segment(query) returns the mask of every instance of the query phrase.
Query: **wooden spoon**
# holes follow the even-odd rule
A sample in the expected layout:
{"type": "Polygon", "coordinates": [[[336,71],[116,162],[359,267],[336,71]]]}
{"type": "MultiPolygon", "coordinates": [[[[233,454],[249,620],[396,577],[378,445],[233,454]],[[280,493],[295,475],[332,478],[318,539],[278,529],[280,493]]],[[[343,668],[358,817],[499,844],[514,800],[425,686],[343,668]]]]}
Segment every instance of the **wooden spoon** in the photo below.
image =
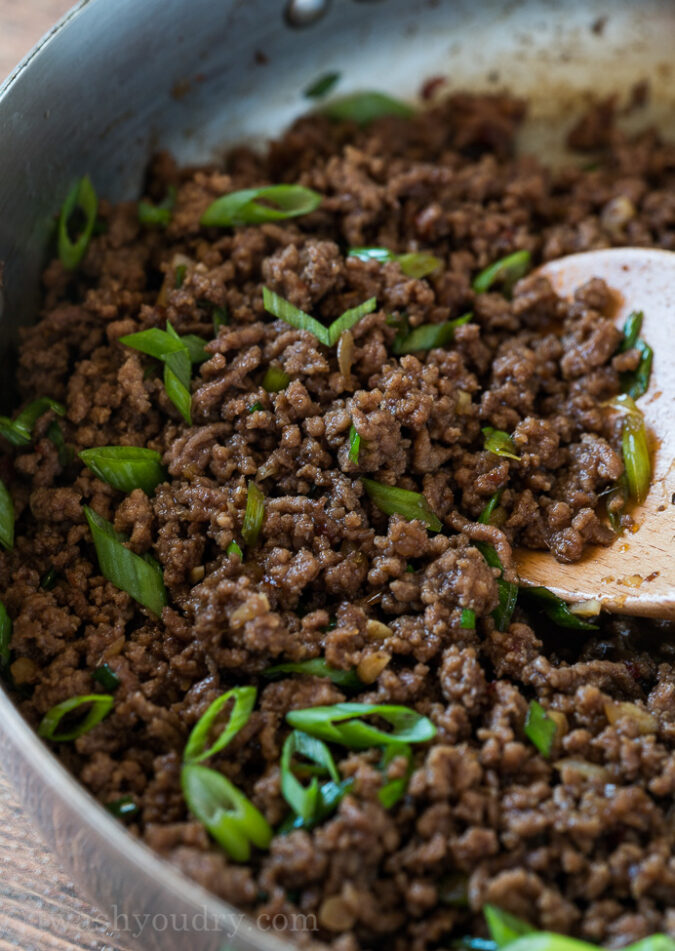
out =
{"type": "Polygon", "coordinates": [[[645,312],[641,335],[655,351],[649,389],[636,403],[643,413],[653,449],[651,485],[645,502],[630,511],[637,528],[625,532],[609,547],[591,546],[580,561],[573,564],[558,563],[550,553],[522,550],[516,551],[516,562],[522,585],[544,585],[567,602],[599,601],[606,611],[649,617],[675,619],[675,368],[672,363],[675,352],[675,252],[637,248],[618,248],[577,254],[546,264],[538,272],[548,277],[557,294],[571,298],[575,289],[593,277],[603,278],[617,297],[616,321],[619,326],[632,309],[645,312]]]}

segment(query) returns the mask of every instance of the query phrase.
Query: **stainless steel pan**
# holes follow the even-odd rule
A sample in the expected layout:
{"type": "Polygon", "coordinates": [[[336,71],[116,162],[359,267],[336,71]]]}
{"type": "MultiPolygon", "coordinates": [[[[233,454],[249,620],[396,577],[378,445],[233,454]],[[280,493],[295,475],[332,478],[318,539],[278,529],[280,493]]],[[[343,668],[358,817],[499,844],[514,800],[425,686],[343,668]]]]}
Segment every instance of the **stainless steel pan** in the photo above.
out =
{"type": "MultiPolygon", "coordinates": [[[[206,160],[228,143],[272,137],[306,107],[300,91],[328,68],[342,72],[341,92],[375,87],[407,98],[430,76],[447,76],[447,88],[495,89],[504,86],[531,99],[531,119],[521,145],[559,158],[565,130],[586,101],[587,93],[627,95],[633,83],[647,78],[651,88],[650,105],[629,117],[632,123],[656,122],[675,133],[675,87],[671,50],[675,37],[675,3],[668,0],[507,0],[291,0],[290,5],[272,0],[83,0],[17,69],[0,90],[0,259],[6,263],[0,301],[0,352],[8,356],[18,326],[34,318],[39,300],[39,278],[56,210],[75,177],[90,172],[99,193],[115,199],[137,194],[149,154],[160,144],[171,149],[181,161],[206,160]]],[[[289,947],[274,936],[280,921],[242,922],[242,916],[189,881],[134,840],[74,782],[20,718],[7,696],[0,690],[0,756],[23,801],[77,883],[119,929],[135,935],[144,951],[224,951],[261,951],[289,947]]],[[[7,358],[0,382],[6,383],[9,371],[7,358]]]]}

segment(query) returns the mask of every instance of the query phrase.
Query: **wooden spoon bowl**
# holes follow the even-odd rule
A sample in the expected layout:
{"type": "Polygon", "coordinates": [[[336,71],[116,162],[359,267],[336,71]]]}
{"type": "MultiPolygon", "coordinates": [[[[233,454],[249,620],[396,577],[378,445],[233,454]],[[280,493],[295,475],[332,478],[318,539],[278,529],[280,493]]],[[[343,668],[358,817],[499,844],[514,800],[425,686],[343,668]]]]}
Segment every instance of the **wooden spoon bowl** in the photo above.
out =
{"type": "Polygon", "coordinates": [[[675,252],[637,248],[618,248],[581,253],[551,262],[540,269],[560,296],[571,297],[575,289],[594,277],[603,278],[617,298],[616,321],[620,326],[631,310],[641,310],[644,314],[641,335],[653,348],[654,358],[648,391],[636,401],[644,416],[652,447],[652,481],[645,501],[630,511],[636,527],[627,531],[608,547],[591,546],[580,561],[572,564],[558,563],[550,553],[522,549],[516,552],[516,562],[522,585],[544,585],[567,602],[599,601],[606,611],[640,616],[675,619],[675,366],[675,252]]]}

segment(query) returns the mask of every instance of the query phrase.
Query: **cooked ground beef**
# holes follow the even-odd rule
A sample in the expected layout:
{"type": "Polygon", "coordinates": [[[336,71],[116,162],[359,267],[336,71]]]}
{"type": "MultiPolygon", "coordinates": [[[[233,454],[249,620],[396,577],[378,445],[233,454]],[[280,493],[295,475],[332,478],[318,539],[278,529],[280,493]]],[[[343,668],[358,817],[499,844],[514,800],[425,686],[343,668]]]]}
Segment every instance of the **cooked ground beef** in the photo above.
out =
{"type": "Polygon", "coordinates": [[[54,259],[45,272],[45,306],[38,324],[23,334],[17,380],[23,400],[47,395],[65,403],[64,438],[75,450],[117,443],[160,450],[171,477],[149,498],[139,489],[125,497],[60,452],[46,434],[53,415],[40,417],[32,446],[3,454],[2,469],[17,510],[16,548],[0,555],[0,595],[13,620],[12,663],[21,709],[33,724],[59,701],[98,689],[91,671],[106,662],[119,679],[113,712],[90,732],[54,752],[104,804],[129,794],[140,808],[128,828],[206,887],[252,914],[315,913],[320,930],[294,937],[339,951],[419,951],[447,947],[458,935],[485,933],[480,908],[489,901],[541,927],[617,947],[659,930],[675,935],[675,643],[668,627],[608,618],[597,634],[563,630],[520,603],[506,632],[496,628],[497,580],[474,543],[492,544],[511,577],[511,545],[549,548],[560,560],[578,560],[586,544],[612,542],[599,499],[623,472],[617,437],[600,404],[619,391],[619,372],[635,366],[635,353],[618,355],[607,287],[594,280],[566,304],[540,276],[522,278],[512,295],[472,292],[475,273],[508,253],[527,248],[536,262],[577,251],[623,244],[675,248],[675,149],[650,131],[628,140],[613,127],[611,103],[595,110],[572,134],[577,147],[598,149],[593,166],[552,171],[512,150],[525,105],[505,96],[459,95],[411,120],[384,118],[364,129],[314,116],[300,120],[262,156],[241,147],[222,166],[181,170],[164,154],[150,168],[146,194],[158,202],[175,185],[177,204],[167,229],[140,227],[135,202],[100,206],[101,227],[74,275],[54,259]],[[354,783],[335,813],[313,830],[279,835],[247,865],[234,864],[189,815],[180,788],[180,757],[189,731],[211,702],[232,685],[257,684],[259,701],[248,723],[213,764],[243,790],[276,828],[289,812],[280,792],[279,761],[288,710],[348,700],[409,705],[436,723],[436,740],[414,748],[414,767],[405,797],[389,811],[379,804],[380,752],[334,749],[340,774],[354,783]],[[161,565],[170,601],[159,620],[101,576],[82,509],[83,502],[114,523],[136,554],[152,553],[161,565]],[[271,182],[300,182],[326,196],[317,211],[294,220],[224,231],[199,226],[200,214],[221,193],[271,182]],[[170,321],[179,333],[208,337],[208,358],[194,373],[190,427],[168,399],[156,364],[117,338],[170,321]],[[338,351],[264,313],[263,284],[325,323],[374,295],[378,309],[361,320],[338,351]],[[422,493],[444,526],[441,533],[379,510],[364,492],[363,475],[422,493]],[[395,357],[391,347],[403,314],[411,327],[454,319],[469,310],[474,316],[444,348],[395,357]],[[337,669],[358,669],[366,683],[349,695],[326,679],[293,675],[270,683],[260,674],[269,664],[322,657],[337,669]],[[443,265],[424,280],[405,277],[398,263],[363,262],[345,255],[354,244],[433,252],[443,265]],[[262,533],[242,561],[225,551],[241,534],[248,480],[254,479],[267,498],[262,533]],[[556,717],[553,755],[544,758],[523,733],[527,707],[534,698],[556,717]],[[519,461],[485,452],[481,426],[510,432],[519,461]],[[284,391],[269,395],[260,383],[269,366],[281,367],[291,379],[284,391]],[[496,525],[477,524],[482,508],[501,489],[496,525]],[[350,425],[362,436],[357,464],[349,458],[350,425]],[[212,313],[226,307],[230,321],[213,336],[212,313]],[[476,631],[460,626],[464,608],[478,616],[476,631]],[[181,287],[174,281],[177,254],[186,267],[181,287]],[[40,585],[51,569],[54,587],[40,585]]]}

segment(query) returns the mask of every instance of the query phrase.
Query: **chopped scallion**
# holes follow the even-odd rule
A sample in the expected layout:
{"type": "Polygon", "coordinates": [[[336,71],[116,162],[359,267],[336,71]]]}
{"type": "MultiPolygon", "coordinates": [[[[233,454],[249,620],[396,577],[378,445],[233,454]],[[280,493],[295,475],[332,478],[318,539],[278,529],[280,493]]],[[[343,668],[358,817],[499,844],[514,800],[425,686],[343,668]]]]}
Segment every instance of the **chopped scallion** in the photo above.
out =
{"type": "Polygon", "coordinates": [[[507,630],[517,603],[518,593],[518,585],[513,582],[507,581],[503,576],[503,566],[499,557],[493,547],[483,542],[477,542],[475,546],[481,553],[489,566],[498,569],[502,576],[497,578],[498,596],[499,600],[498,605],[491,614],[499,631],[507,630]]]}
{"type": "Polygon", "coordinates": [[[377,306],[377,299],[374,297],[361,304],[353,308],[347,310],[328,327],[328,345],[333,346],[339,339],[342,333],[352,329],[361,318],[374,311],[377,306]]]}
{"type": "Polygon", "coordinates": [[[501,499],[502,490],[499,490],[493,494],[481,513],[478,520],[482,524],[491,524],[491,518],[501,499]]]}
{"type": "Polygon", "coordinates": [[[71,270],[75,269],[82,259],[88,247],[96,219],[98,208],[98,200],[89,176],[84,176],[71,188],[61,209],[58,227],[58,251],[61,262],[66,269],[71,270]],[[84,223],[76,240],[71,240],[70,231],[73,224],[72,219],[77,209],[84,215],[84,223]]]}
{"type": "Polygon", "coordinates": [[[214,333],[217,337],[220,327],[229,325],[229,316],[227,307],[220,307],[216,306],[213,310],[212,318],[214,333]]]}
{"type": "Polygon", "coordinates": [[[232,540],[229,544],[226,549],[226,554],[229,556],[234,555],[238,556],[240,560],[243,560],[243,554],[242,550],[236,541],[232,540]]]}
{"type": "Polygon", "coordinates": [[[635,347],[641,354],[640,362],[637,368],[633,371],[621,374],[621,382],[622,390],[635,399],[641,396],[647,391],[650,379],[653,360],[653,349],[643,340],[641,339],[636,342],[635,347]]]}
{"type": "Polygon", "coordinates": [[[129,446],[104,446],[81,451],[78,456],[96,476],[119,491],[129,493],[140,487],[149,497],[153,493],[156,487],[167,479],[167,471],[161,463],[161,453],[146,448],[129,446]]]}
{"type": "Polygon", "coordinates": [[[260,489],[253,481],[248,481],[248,490],[247,501],[241,533],[245,543],[249,547],[253,546],[257,543],[262,527],[265,510],[265,498],[263,493],[260,489]]]}
{"type": "Polygon", "coordinates": [[[471,609],[462,609],[460,619],[460,628],[467,630],[475,630],[476,624],[476,613],[471,609]]]}
{"type": "Polygon", "coordinates": [[[547,588],[540,586],[535,587],[521,587],[518,595],[526,600],[531,599],[545,613],[547,617],[560,627],[581,630],[597,630],[598,626],[587,621],[570,611],[569,605],[547,588]]]}
{"type": "Polygon", "coordinates": [[[131,796],[125,796],[105,804],[105,808],[113,815],[118,818],[128,818],[139,813],[139,807],[134,801],[131,796]]]}
{"type": "Polygon", "coordinates": [[[110,523],[87,506],[83,507],[92,534],[100,569],[104,577],[118,588],[125,591],[134,599],[156,615],[160,615],[167,602],[167,596],[160,567],[150,556],[141,557],[128,549],[122,544],[122,538],[110,523]]]}
{"type": "Polygon", "coordinates": [[[623,338],[618,352],[625,352],[635,347],[640,333],[644,317],[643,311],[632,311],[625,320],[623,328],[623,338]]]}
{"type": "Polygon", "coordinates": [[[15,446],[25,446],[31,443],[33,429],[39,417],[50,409],[61,416],[65,415],[65,406],[47,397],[41,397],[27,405],[14,420],[4,416],[0,416],[0,435],[15,446]]]}
{"type": "Polygon", "coordinates": [[[404,796],[413,770],[412,751],[408,744],[390,744],[385,748],[380,766],[380,768],[384,773],[395,758],[402,756],[406,759],[406,770],[402,776],[386,781],[378,791],[378,798],[383,808],[390,809],[404,796]]]}
{"type": "Polygon", "coordinates": [[[377,119],[388,116],[396,116],[404,118],[410,118],[415,114],[415,110],[408,104],[395,99],[383,93],[375,91],[362,91],[332,101],[322,107],[322,113],[335,121],[352,121],[360,125],[366,125],[377,119]]]}
{"type": "Polygon", "coordinates": [[[256,701],[257,691],[255,687],[245,686],[231,689],[213,701],[192,729],[184,751],[184,762],[188,764],[200,763],[225,748],[234,737],[248,721],[256,701]],[[232,709],[224,727],[211,745],[207,747],[210,734],[221,713],[232,700],[232,709]]]}
{"type": "Polygon", "coordinates": [[[167,189],[167,193],[165,198],[160,203],[156,204],[143,200],[139,201],[137,210],[139,222],[145,226],[156,226],[165,227],[170,223],[173,209],[175,205],[177,192],[175,186],[171,185],[167,189]]]}
{"type": "Polygon", "coordinates": [[[262,381],[263,388],[269,393],[276,393],[285,389],[290,382],[290,377],[282,368],[273,365],[268,368],[262,381]]]}
{"type": "Polygon", "coordinates": [[[265,850],[269,847],[273,833],[265,818],[240,790],[223,775],[215,770],[198,765],[184,765],[181,774],[182,791],[189,809],[234,861],[248,862],[251,852],[251,844],[265,850]]]}
{"type": "Polygon", "coordinates": [[[322,75],[308,86],[304,91],[304,97],[312,99],[319,99],[327,95],[334,87],[338,83],[341,74],[338,72],[329,72],[322,75]]]}
{"type": "Polygon", "coordinates": [[[436,735],[436,727],[428,718],[405,706],[356,703],[345,703],[290,711],[286,716],[287,722],[295,728],[328,742],[334,742],[355,749],[363,749],[373,746],[384,746],[394,744],[427,742],[436,735]],[[392,732],[385,732],[360,718],[367,716],[377,716],[392,726],[392,732]]]}
{"type": "Polygon", "coordinates": [[[534,932],[529,924],[521,919],[490,904],[485,904],[482,909],[491,936],[499,949],[522,936],[534,932]]]}
{"type": "Polygon", "coordinates": [[[41,737],[56,742],[66,742],[74,740],[88,732],[106,717],[115,704],[112,696],[108,694],[91,694],[70,698],[52,707],[44,716],[37,731],[41,737]],[[75,711],[80,711],[80,717],[77,723],[63,726],[64,718],[71,719],[75,711]]]}
{"type": "Polygon", "coordinates": [[[542,706],[536,701],[531,701],[528,708],[524,728],[524,732],[541,754],[546,757],[550,757],[552,746],[556,732],[556,723],[546,712],[542,706]]]}
{"type": "Polygon", "coordinates": [[[394,261],[398,262],[400,269],[406,276],[416,279],[420,279],[434,272],[443,262],[429,252],[409,252],[398,254],[383,247],[354,247],[349,250],[348,256],[357,258],[362,261],[375,260],[381,262],[394,261]]]}
{"type": "Polygon", "coordinates": [[[377,507],[387,515],[399,514],[408,520],[418,520],[424,523],[431,531],[438,532],[442,530],[442,523],[432,510],[428,502],[423,494],[400,488],[383,484],[371,479],[362,477],[362,482],[368,495],[377,507]]]}
{"type": "Polygon", "coordinates": [[[445,346],[453,340],[456,328],[469,322],[474,314],[468,313],[453,320],[437,324],[425,324],[415,328],[404,336],[397,335],[392,346],[392,351],[396,356],[445,346]]]}
{"type": "Polygon", "coordinates": [[[284,663],[267,668],[262,672],[265,677],[274,678],[287,674],[301,674],[329,679],[338,686],[346,690],[360,690],[363,685],[355,671],[335,668],[328,664],[324,658],[314,658],[305,661],[284,663]]]}
{"type": "Polygon", "coordinates": [[[501,284],[505,294],[509,296],[516,282],[526,274],[531,269],[531,253],[525,249],[513,253],[495,262],[479,273],[472,283],[473,290],[477,293],[484,293],[490,290],[494,284],[501,284]]]}
{"type": "Polygon", "coordinates": [[[282,220],[307,214],[315,210],[321,204],[322,196],[309,188],[292,184],[280,184],[236,191],[222,196],[211,203],[201,218],[201,224],[206,226],[229,227],[258,224],[270,221],[282,220]]]}
{"type": "Polygon", "coordinates": [[[622,452],[627,482],[630,496],[639,503],[644,501],[648,493],[651,476],[651,464],[643,416],[628,415],[624,423],[622,438],[622,452]]]}
{"type": "Polygon", "coordinates": [[[484,438],[484,449],[500,457],[509,458],[520,462],[520,457],[515,454],[515,447],[511,437],[506,432],[489,427],[482,427],[482,431],[484,438]]]}
{"type": "Polygon", "coordinates": [[[0,479],[0,545],[9,550],[13,548],[14,542],[14,526],[15,520],[13,500],[8,490],[0,479]]]}
{"type": "Polygon", "coordinates": [[[263,404],[259,401],[255,401],[249,408],[249,413],[254,413],[263,410],[263,404]]]}
{"type": "Polygon", "coordinates": [[[50,423],[47,432],[47,437],[57,449],[59,464],[64,468],[70,465],[74,457],[74,450],[69,446],[65,442],[62,430],[58,422],[55,420],[50,423]]]}
{"type": "Polygon", "coordinates": [[[164,384],[167,395],[177,408],[187,423],[191,426],[191,402],[190,385],[192,360],[189,347],[167,321],[167,330],[163,331],[157,328],[153,328],[119,338],[119,342],[162,361],[164,365],[164,384]]]}
{"type": "Polygon", "coordinates": [[[120,684],[120,679],[110,667],[107,663],[104,663],[92,671],[92,678],[106,690],[111,692],[118,688],[120,684]]]}
{"type": "Polygon", "coordinates": [[[40,587],[44,590],[48,591],[53,589],[56,583],[57,577],[57,573],[55,568],[52,565],[42,576],[40,579],[40,587]]]}
{"type": "Polygon", "coordinates": [[[348,457],[350,461],[358,466],[361,441],[361,436],[356,430],[353,424],[351,424],[349,432],[349,448],[348,457]]]}
{"type": "Polygon", "coordinates": [[[319,798],[321,793],[318,776],[330,777],[334,783],[338,783],[340,779],[332,754],[326,745],[321,740],[295,729],[287,738],[284,744],[280,765],[282,794],[296,815],[307,821],[315,820],[320,807],[319,798]],[[303,786],[294,773],[300,772],[300,767],[295,765],[293,761],[295,756],[301,756],[313,763],[317,767],[316,771],[312,770],[312,777],[308,786],[303,786]]]}
{"type": "Polygon", "coordinates": [[[360,305],[345,312],[328,327],[267,288],[263,286],[263,303],[266,310],[274,316],[284,321],[297,329],[309,331],[322,343],[326,346],[333,346],[338,340],[342,333],[352,328],[362,317],[376,309],[377,304],[376,299],[372,298],[360,305]]]}
{"type": "Polygon", "coordinates": [[[205,350],[206,344],[209,342],[195,334],[188,334],[179,337],[180,341],[185,345],[188,350],[192,364],[201,364],[212,356],[205,350]]]}

